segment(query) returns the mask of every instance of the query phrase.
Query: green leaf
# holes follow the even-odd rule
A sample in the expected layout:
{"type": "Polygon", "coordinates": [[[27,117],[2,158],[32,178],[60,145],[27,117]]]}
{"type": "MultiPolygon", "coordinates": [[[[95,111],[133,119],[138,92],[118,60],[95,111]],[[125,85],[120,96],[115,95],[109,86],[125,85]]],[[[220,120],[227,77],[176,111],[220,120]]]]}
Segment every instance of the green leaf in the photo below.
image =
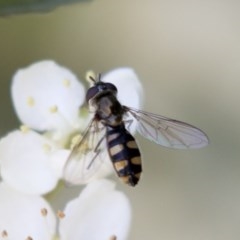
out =
{"type": "Polygon", "coordinates": [[[60,5],[78,2],[89,1],[87,0],[0,0],[0,16],[16,14],[21,13],[40,12],[45,11],[49,11],[60,5]]]}

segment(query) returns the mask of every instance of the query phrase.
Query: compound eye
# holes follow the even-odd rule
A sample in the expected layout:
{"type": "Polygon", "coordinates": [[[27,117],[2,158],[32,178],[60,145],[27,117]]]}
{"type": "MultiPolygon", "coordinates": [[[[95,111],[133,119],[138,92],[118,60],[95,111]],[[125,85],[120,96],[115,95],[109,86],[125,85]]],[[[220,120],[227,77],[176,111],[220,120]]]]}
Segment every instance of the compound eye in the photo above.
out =
{"type": "Polygon", "coordinates": [[[106,88],[112,91],[117,92],[117,89],[115,85],[111,83],[105,83],[106,88]]]}
{"type": "Polygon", "coordinates": [[[87,102],[91,99],[99,92],[98,87],[94,86],[90,88],[89,88],[86,94],[86,102],[87,102]]]}

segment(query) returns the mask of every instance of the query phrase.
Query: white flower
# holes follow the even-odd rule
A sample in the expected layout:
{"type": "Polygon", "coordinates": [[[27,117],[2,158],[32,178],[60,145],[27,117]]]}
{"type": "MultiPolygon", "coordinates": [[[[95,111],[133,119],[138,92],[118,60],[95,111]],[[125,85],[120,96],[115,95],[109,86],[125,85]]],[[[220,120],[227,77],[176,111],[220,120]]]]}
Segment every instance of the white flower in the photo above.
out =
{"type": "MultiPolygon", "coordinates": [[[[87,121],[89,121],[90,115],[84,114],[80,114],[80,108],[85,98],[84,88],[77,79],[74,74],[65,68],[61,67],[52,61],[44,61],[35,63],[24,69],[18,70],[13,79],[12,88],[12,98],[17,115],[24,125],[39,131],[43,131],[45,137],[52,141],[55,148],[51,146],[51,155],[55,153],[62,161],[54,161],[57,165],[58,170],[63,167],[62,160],[69,153],[67,150],[62,151],[71,140],[73,133],[82,133],[87,125],[87,121]]],[[[113,83],[118,89],[118,97],[121,103],[131,107],[140,108],[142,101],[142,87],[134,71],[129,68],[120,68],[103,75],[102,81],[113,83]]],[[[76,184],[83,184],[96,178],[101,178],[110,174],[113,170],[110,159],[106,153],[105,162],[89,179],[81,178],[81,169],[74,168],[78,177],[79,181],[72,181],[76,184]]],[[[134,133],[136,126],[136,122],[131,124],[130,130],[134,133]]],[[[51,179],[56,183],[59,178],[51,179]]],[[[26,161],[23,166],[29,165],[26,161]]],[[[54,186],[53,182],[48,189],[54,186]]],[[[37,148],[42,150],[42,145],[37,148]]],[[[32,169],[32,175],[34,175],[34,169],[32,169]]],[[[67,174],[73,175],[71,171],[67,174]]],[[[22,139],[24,145],[24,140],[22,139]]]]}
{"type": "MultiPolygon", "coordinates": [[[[54,132],[53,140],[57,140],[61,139],[62,144],[66,143],[66,135],[69,136],[69,134],[78,130],[83,131],[84,127],[86,127],[86,116],[84,115],[79,116],[80,108],[84,102],[85,98],[85,91],[83,86],[74,74],[69,70],[56,64],[55,62],[48,60],[45,61],[37,62],[24,69],[18,70],[14,76],[11,89],[13,102],[15,110],[21,122],[30,128],[40,131],[54,132]]],[[[103,76],[102,81],[113,83],[118,89],[118,98],[123,105],[125,105],[136,108],[140,108],[142,104],[143,92],[142,87],[134,71],[130,68],[119,68],[108,73],[103,76]]]]}
{"type": "MultiPolygon", "coordinates": [[[[0,185],[0,233],[4,239],[37,239],[51,240],[55,238],[62,240],[75,239],[102,240],[109,240],[112,236],[116,236],[118,240],[126,240],[129,229],[131,216],[131,210],[128,200],[124,194],[114,189],[114,183],[103,178],[113,171],[110,158],[107,154],[101,166],[91,179],[77,182],[77,184],[88,184],[82,192],[79,197],[67,203],[64,212],[65,218],[60,220],[58,233],[55,232],[56,226],[56,219],[50,204],[41,196],[54,190],[62,176],[64,165],[70,153],[70,143],[75,133],[82,134],[91,116],[82,107],[85,97],[85,90],[74,74],[67,69],[58,65],[52,61],[43,61],[34,64],[24,69],[18,70],[13,79],[12,88],[12,96],[14,107],[19,118],[23,125],[20,130],[13,131],[0,140],[0,164],[2,181],[0,185]]],[[[134,108],[140,108],[142,101],[142,88],[134,71],[129,68],[119,68],[103,76],[102,81],[113,83],[119,89],[118,96],[121,103],[134,108]]],[[[131,125],[131,130],[135,131],[136,123],[131,125]]],[[[81,176],[81,171],[77,171],[77,174],[81,176]]]]}
{"type": "Polygon", "coordinates": [[[67,239],[76,240],[80,239],[97,240],[109,240],[111,236],[117,236],[118,240],[126,239],[128,234],[131,217],[131,210],[129,202],[125,195],[121,192],[114,190],[115,186],[111,181],[103,179],[88,184],[86,188],[81,193],[79,197],[68,203],[64,212],[67,216],[61,220],[59,228],[61,240],[69,240],[67,239]]]}
{"type": "Polygon", "coordinates": [[[0,197],[1,201],[0,208],[0,234],[0,239],[12,239],[10,240],[26,239],[30,237],[35,240],[52,240],[52,236],[54,235],[56,226],[56,220],[49,204],[46,200],[39,196],[33,195],[28,195],[17,191],[11,188],[5,183],[0,183],[0,197]],[[46,209],[49,214],[44,219],[41,215],[41,209],[46,209]]]}
{"type": "Polygon", "coordinates": [[[19,191],[31,194],[35,194],[42,195],[54,189],[62,174],[62,168],[69,153],[69,151],[65,150],[59,151],[54,143],[54,142],[39,134],[29,129],[17,130],[13,131],[0,140],[0,152],[1,174],[3,180],[11,186],[19,191]],[[57,154],[58,160],[56,161],[56,156],[57,154]]]}
{"type": "Polygon", "coordinates": [[[13,79],[12,88],[12,97],[15,109],[18,116],[22,123],[33,129],[42,131],[61,130],[78,127],[79,115],[79,107],[84,103],[84,88],[73,73],[67,69],[58,65],[52,61],[42,61],[33,64],[24,69],[18,70],[13,79]]]}
{"type": "Polygon", "coordinates": [[[67,204],[65,210],[60,215],[64,216],[60,221],[57,233],[56,230],[56,218],[54,212],[46,201],[42,198],[38,196],[29,195],[18,192],[8,186],[4,183],[0,184],[0,195],[1,199],[0,210],[0,233],[4,239],[9,239],[16,240],[20,239],[49,240],[57,239],[62,240],[76,240],[80,239],[95,240],[109,240],[112,236],[116,236],[118,240],[122,240],[127,239],[131,218],[131,211],[129,202],[127,198],[122,192],[116,191],[113,182],[102,179],[88,184],[78,197],[67,204]]]}

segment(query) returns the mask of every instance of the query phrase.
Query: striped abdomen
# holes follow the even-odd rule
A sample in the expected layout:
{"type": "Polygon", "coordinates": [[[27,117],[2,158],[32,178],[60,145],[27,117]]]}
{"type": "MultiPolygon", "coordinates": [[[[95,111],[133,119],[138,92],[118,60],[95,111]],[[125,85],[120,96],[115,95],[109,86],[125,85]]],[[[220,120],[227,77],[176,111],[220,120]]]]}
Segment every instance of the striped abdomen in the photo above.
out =
{"type": "Polygon", "coordinates": [[[118,175],[122,180],[123,182],[128,184],[134,186],[138,183],[142,171],[141,158],[140,152],[135,140],[131,134],[126,130],[124,124],[114,127],[107,126],[107,142],[109,154],[112,161],[115,169],[118,175]]]}

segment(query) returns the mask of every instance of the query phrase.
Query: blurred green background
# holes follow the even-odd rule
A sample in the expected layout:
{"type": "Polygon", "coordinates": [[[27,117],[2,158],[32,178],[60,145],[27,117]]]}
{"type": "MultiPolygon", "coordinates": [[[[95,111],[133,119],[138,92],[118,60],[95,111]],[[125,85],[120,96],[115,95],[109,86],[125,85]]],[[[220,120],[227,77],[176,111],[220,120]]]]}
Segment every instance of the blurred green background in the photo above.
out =
{"type": "Polygon", "coordinates": [[[144,172],[140,184],[135,188],[131,188],[118,182],[118,187],[127,193],[133,206],[133,223],[129,239],[200,240],[238,240],[240,235],[240,115],[239,111],[240,69],[240,2],[225,0],[192,1],[188,0],[131,0],[96,0],[57,8],[50,12],[11,16],[0,18],[0,103],[1,111],[0,132],[2,136],[19,124],[12,107],[9,92],[12,76],[17,69],[26,66],[35,61],[46,59],[52,59],[69,68],[83,79],[87,70],[92,69],[97,72],[105,72],[117,67],[126,66],[134,68],[142,82],[145,90],[145,110],[181,120],[195,125],[204,130],[209,136],[211,143],[206,149],[184,151],[162,148],[138,136],[138,141],[144,157],[144,172]]]}

